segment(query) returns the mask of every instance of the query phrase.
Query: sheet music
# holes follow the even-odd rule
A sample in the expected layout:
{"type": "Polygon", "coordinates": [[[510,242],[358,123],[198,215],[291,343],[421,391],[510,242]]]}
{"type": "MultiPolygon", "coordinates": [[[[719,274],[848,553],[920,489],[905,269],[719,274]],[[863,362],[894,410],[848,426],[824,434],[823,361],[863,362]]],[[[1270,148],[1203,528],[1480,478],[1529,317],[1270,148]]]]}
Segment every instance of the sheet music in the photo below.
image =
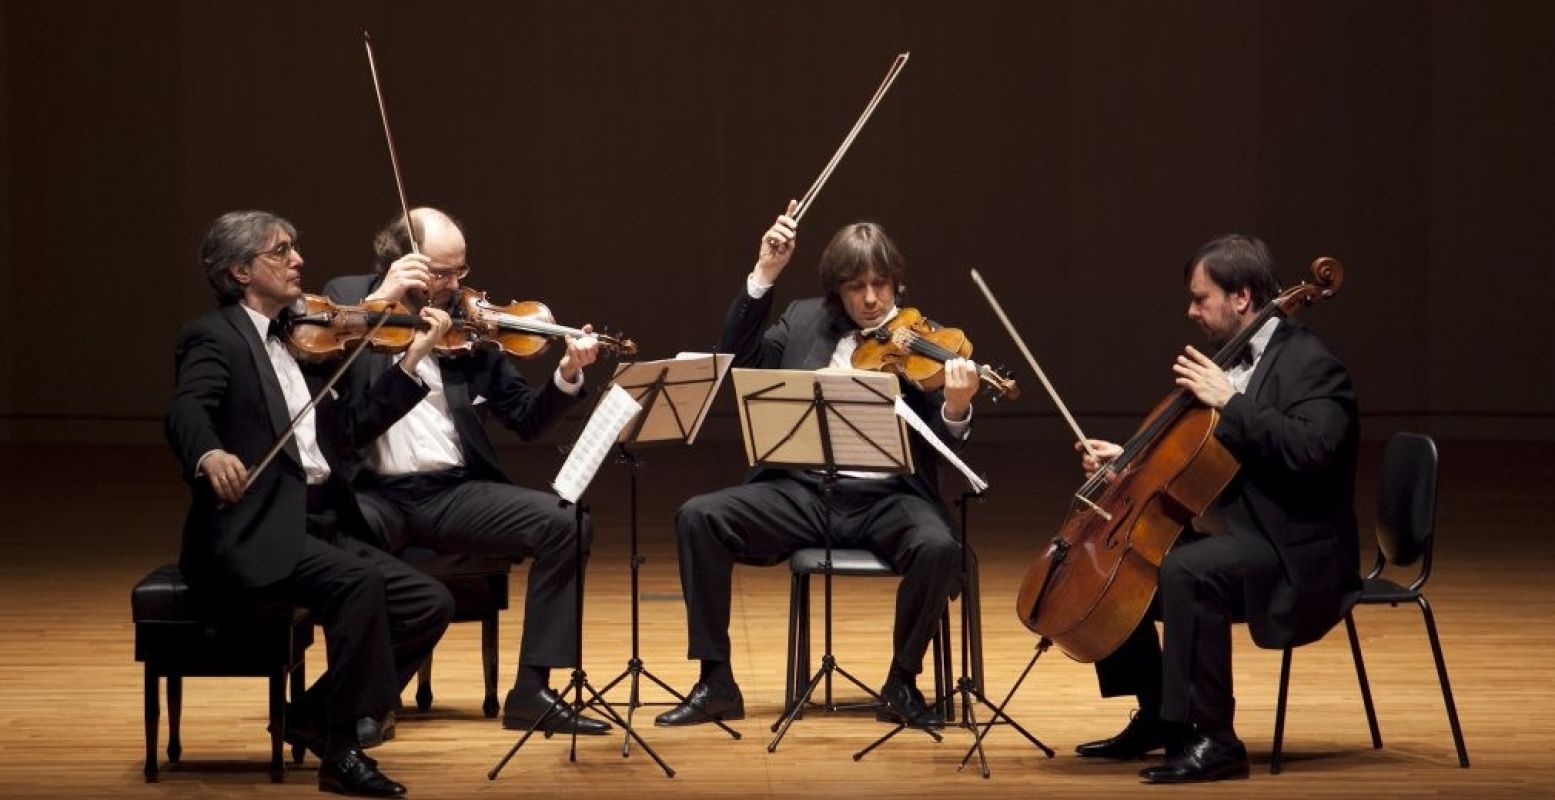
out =
{"type": "Polygon", "coordinates": [[[865,371],[824,369],[815,371],[816,379],[822,386],[824,396],[831,404],[829,412],[832,416],[829,427],[834,458],[838,464],[853,464],[895,468],[899,466],[889,455],[881,453],[876,443],[897,441],[901,437],[899,424],[895,418],[879,413],[867,413],[879,407],[875,405],[883,402],[878,392],[883,387],[890,387],[884,394],[900,402],[898,382],[890,375],[887,382],[878,380],[882,373],[865,371]],[[861,374],[876,385],[876,392],[853,378],[861,374]],[[864,406],[849,406],[849,402],[870,403],[864,406]]]}
{"type": "Polygon", "coordinates": [[[636,423],[628,426],[619,434],[617,441],[634,443],[672,441],[693,443],[710,409],[718,388],[733,359],[732,354],[682,353],[675,358],[618,364],[612,379],[642,405],[652,392],[652,404],[644,407],[636,423]]]}
{"type": "Polygon", "coordinates": [[[927,423],[912,410],[899,395],[895,402],[895,412],[916,430],[949,462],[960,471],[974,490],[979,493],[986,491],[988,484],[951,450],[932,430],[927,423]]]}
{"type": "Polygon", "coordinates": [[[731,369],[748,463],[793,468],[818,468],[829,463],[843,471],[909,473],[913,470],[905,423],[894,415],[892,403],[901,390],[896,376],[878,372],[735,369],[731,369]],[[815,391],[818,386],[824,398],[824,412],[815,407],[815,391]],[[826,437],[821,435],[820,416],[826,417],[826,437]],[[828,461],[823,439],[828,440],[832,458],[828,461]]]}
{"type": "Polygon", "coordinates": [[[640,404],[618,385],[612,384],[597,406],[572,448],[552,484],[558,495],[569,502],[576,503],[588,486],[621,431],[634,416],[642,410],[640,404]]]}

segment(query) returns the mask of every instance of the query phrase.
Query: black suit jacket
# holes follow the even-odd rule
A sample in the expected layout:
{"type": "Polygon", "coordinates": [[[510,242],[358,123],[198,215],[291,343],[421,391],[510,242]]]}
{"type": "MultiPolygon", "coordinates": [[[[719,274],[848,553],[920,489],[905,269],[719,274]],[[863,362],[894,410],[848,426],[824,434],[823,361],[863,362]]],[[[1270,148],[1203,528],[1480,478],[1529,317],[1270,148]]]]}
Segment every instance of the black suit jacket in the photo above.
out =
{"type": "Polygon", "coordinates": [[[1347,370],[1316,336],[1295,322],[1283,319],[1259,361],[1246,392],[1234,396],[1223,409],[1215,435],[1242,464],[1239,473],[1219,499],[1219,509],[1245,554],[1248,623],[1255,643],[1268,648],[1296,646],[1318,639],[1341,618],[1359,596],[1357,523],[1354,511],[1354,487],[1359,426],[1355,393],[1347,370]]]}
{"type": "MultiPolygon", "coordinates": [[[[443,390],[448,402],[470,478],[510,483],[477,409],[484,409],[525,440],[535,438],[587,394],[586,389],[572,396],[557,388],[551,379],[537,390],[528,384],[507,356],[493,349],[478,349],[468,356],[437,359],[443,381],[443,390]]],[[[381,276],[368,274],[339,277],[328,282],[323,290],[335,303],[357,304],[375,289],[381,276]]],[[[365,352],[353,366],[349,379],[353,391],[358,391],[389,370],[393,363],[392,356],[365,352]]]]}
{"type": "MultiPolygon", "coordinates": [[[[795,301],[786,309],[777,322],[763,332],[762,328],[775,303],[775,290],[769,290],[760,298],[753,298],[743,287],[727,313],[718,351],[734,354],[733,367],[773,369],[816,369],[828,366],[839,338],[856,327],[843,313],[830,307],[823,298],[815,297],[795,301]]],[[[916,473],[904,477],[908,487],[915,493],[934,502],[944,512],[938,477],[939,453],[912,428],[909,432],[916,473]]],[[[964,442],[948,433],[942,416],[943,391],[925,392],[904,379],[900,379],[904,400],[944,442],[954,449],[964,442]]],[[[787,470],[767,468],[752,470],[747,481],[763,480],[786,474],[787,470]]]]}
{"type": "MultiPolygon", "coordinates": [[[[222,307],[184,325],[178,336],[175,359],[176,387],[166,418],[165,433],[193,494],[185,523],[180,567],[192,582],[228,588],[254,588],[280,581],[294,571],[305,534],[307,502],[306,480],[295,443],[291,441],[239,502],[221,506],[206,478],[195,475],[201,456],[215,448],[234,453],[252,470],[289,424],[290,417],[280,385],[261,340],[245,310],[237,304],[222,307]]],[[[331,467],[331,479],[326,490],[349,533],[365,532],[360,513],[343,475],[349,472],[349,455],[360,442],[370,441],[421,400],[427,389],[396,369],[368,393],[328,396],[316,406],[315,424],[321,449],[331,467]]],[[[314,393],[325,380],[316,370],[303,370],[314,393]]]]}

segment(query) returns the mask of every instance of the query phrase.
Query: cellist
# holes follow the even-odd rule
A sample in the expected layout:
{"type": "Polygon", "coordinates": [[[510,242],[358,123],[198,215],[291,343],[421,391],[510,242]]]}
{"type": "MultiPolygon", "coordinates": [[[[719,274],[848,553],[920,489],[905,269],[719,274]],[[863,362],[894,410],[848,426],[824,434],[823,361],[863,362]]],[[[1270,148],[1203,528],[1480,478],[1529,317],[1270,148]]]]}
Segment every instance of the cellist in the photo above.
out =
{"type": "MultiPolygon", "coordinates": [[[[1172,365],[1176,384],[1221,414],[1214,436],[1239,460],[1241,470],[1206,513],[1198,517],[1167,554],[1159,569],[1159,591],[1148,615],[1117,651],[1096,663],[1102,696],[1136,695],[1140,706],[1127,726],[1114,737],[1077,746],[1080,756],[1134,759],[1164,747],[1166,762],[1139,772],[1147,783],[1178,783],[1247,777],[1247,750],[1235,734],[1231,658],[1231,622],[1246,621],[1256,645],[1281,649],[1315,641],[1341,619],[1359,595],[1357,528],[1353,505],[1358,429],[1355,394],[1347,369],[1314,334],[1295,322],[1275,316],[1253,334],[1242,360],[1223,370],[1201,350],[1187,346],[1172,365]],[[1157,640],[1155,620],[1163,622],[1162,641],[1157,640]]],[[[1205,243],[1185,264],[1189,318],[1202,329],[1214,351],[1244,330],[1279,291],[1273,257],[1265,244],[1252,236],[1232,234],[1205,243]]],[[[1093,456],[1077,443],[1087,477],[1123,451],[1116,443],[1088,440],[1093,456]]]]}

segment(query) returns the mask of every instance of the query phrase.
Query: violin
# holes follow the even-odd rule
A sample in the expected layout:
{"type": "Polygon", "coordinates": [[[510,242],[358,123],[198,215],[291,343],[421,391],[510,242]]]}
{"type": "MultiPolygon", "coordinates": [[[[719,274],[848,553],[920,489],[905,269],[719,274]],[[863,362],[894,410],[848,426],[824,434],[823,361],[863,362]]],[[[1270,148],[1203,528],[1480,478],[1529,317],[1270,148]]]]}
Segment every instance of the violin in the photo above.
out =
{"type": "MultiPolygon", "coordinates": [[[[901,308],[889,322],[866,334],[853,353],[852,366],[858,369],[889,372],[903,376],[923,390],[932,391],[944,384],[944,363],[954,358],[966,358],[972,354],[972,344],[961,329],[943,327],[925,317],[916,308],[901,308]]],[[[979,364],[978,376],[993,400],[1019,398],[1019,387],[1008,371],[979,364]]]]}
{"type": "MultiPolygon", "coordinates": [[[[321,295],[304,294],[298,302],[300,309],[287,319],[286,341],[294,356],[301,362],[318,363],[334,360],[360,345],[381,353],[400,353],[409,347],[417,331],[429,326],[420,316],[401,303],[390,301],[373,301],[354,306],[340,305],[321,295]]],[[[444,337],[448,345],[457,345],[453,329],[444,337]]]]}

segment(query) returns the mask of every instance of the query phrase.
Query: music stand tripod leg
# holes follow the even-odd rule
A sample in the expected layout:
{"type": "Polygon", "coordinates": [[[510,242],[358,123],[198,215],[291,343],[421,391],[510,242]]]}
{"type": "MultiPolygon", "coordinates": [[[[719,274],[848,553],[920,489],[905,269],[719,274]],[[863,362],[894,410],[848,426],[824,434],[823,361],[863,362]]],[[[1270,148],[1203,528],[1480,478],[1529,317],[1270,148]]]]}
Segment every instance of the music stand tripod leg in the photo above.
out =
{"type": "MultiPolygon", "coordinates": [[[[956,682],[956,692],[960,697],[963,726],[975,731],[979,730],[974,708],[974,700],[995,711],[989,722],[1002,719],[1018,731],[1050,758],[1054,752],[1004,712],[1004,704],[995,707],[979,689],[972,675],[970,639],[974,615],[970,605],[972,576],[969,544],[970,532],[968,511],[970,502],[983,500],[983,493],[969,491],[963,493],[957,503],[961,510],[961,553],[962,587],[960,644],[961,648],[961,673],[956,682]]],[[[986,726],[975,738],[973,749],[979,756],[983,778],[992,777],[981,744],[988,730],[986,726]]],[[[858,760],[886,742],[900,731],[900,726],[882,736],[853,756],[858,760]]],[[[970,750],[960,767],[965,766],[971,755],[970,750]]],[[[1039,646],[1038,655],[1046,647],[1039,646]]]]}
{"type": "Polygon", "coordinates": [[[975,751],[980,750],[983,740],[1000,719],[1015,727],[1050,758],[1054,756],[1054,752],[1022,728],[1006,713],[1005,709],[1034,667],[1037,661],[1052,642],[1044,636],[1039,642],[1030,660],[1005,697],[998,705],[993,707],[990,718],[976,735],[973,745],[963,757],[958,770],[964,769],[975,751]]]}
{"type": "MultiPolygon", "coordinates": [[[[546,712],[537,718],[503,758],[487,774],[488,780],[495,780],[499,773],[538,728],[566,702],[565,698],[570,690],[574,696],[572,706],[574,717],[571,733],[569,760],[576,761],[577,749],[576,745],[578,730],[575,718],[586,708],[597,708],[617,724],[625,726],[625,721],[588,681],[583,666],[582,650],[583,632],[583,592],[585,561],[583,545],[583,519],[586,507],[580,502],[574,504],[575,515],[576,612],[576,642],[575,665],[568,685],[558,692],[558,698],[546,712]],[[586,704],[582,698],[585,688],[592,699],[586,704]]],[[[643,739],[628,727],[628,733],[670,778],[676,774],[643,739]]]]}
{"type": "MultiPolygon", "coordinates": [[[[624,724],[621,757],[629,757],[631,740],[638,738],[634,725],[635,709],[646,704],[641,701],[641,678],[646,677],[680,703],[685,703],[687,698],[658,677],[644,666],[640,651],[640,567],[647,560],[639,552],[638,519],[638,481],[642,460],[622,443],[617,446],[617,463],[627,463],[629,470],[629,536],[631,655],[624,670],[597,692],[601,696],[606,695],[624,680],[628,681],[629,696],[624,724]]],[[[737,741],[742,735],[720,719],[713,719],[712,722],[737,741]]]]}

